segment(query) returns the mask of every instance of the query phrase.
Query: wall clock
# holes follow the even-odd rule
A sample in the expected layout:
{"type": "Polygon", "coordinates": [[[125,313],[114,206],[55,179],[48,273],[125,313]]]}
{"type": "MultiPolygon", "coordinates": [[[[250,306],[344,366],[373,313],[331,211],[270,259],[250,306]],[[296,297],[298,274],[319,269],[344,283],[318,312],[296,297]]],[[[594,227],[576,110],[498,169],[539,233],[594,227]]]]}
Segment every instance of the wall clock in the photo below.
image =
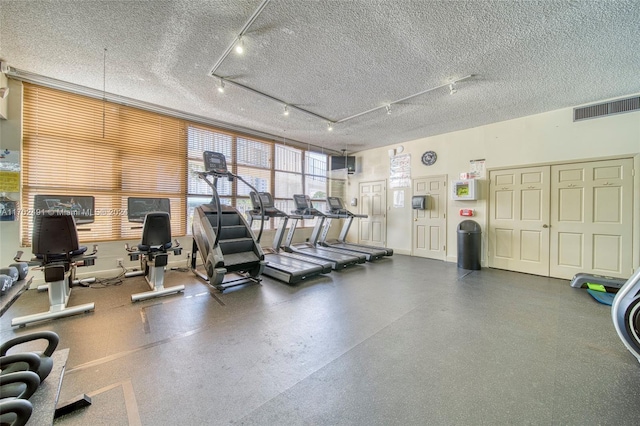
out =
{"type": "Polygon", "coordinates": [[[436,161],[437,160],[437,156],[435,152],[433,151],[427,151],[422,155],[421,160],[424,165],[429,166],[433,165],[436,161]]]}

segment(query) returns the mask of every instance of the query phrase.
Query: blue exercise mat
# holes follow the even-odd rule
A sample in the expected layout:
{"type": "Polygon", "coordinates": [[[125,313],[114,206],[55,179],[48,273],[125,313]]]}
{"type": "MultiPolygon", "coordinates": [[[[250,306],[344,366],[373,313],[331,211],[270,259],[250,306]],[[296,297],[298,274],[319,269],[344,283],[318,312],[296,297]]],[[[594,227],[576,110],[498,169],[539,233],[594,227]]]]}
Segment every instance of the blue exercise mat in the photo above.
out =
{"type": "Polygon", "coordinates": [[[608,293],[587,289],[587,291],[594,299],[600,303],[611,306],[615,297],[615,293],[608,293]]]}

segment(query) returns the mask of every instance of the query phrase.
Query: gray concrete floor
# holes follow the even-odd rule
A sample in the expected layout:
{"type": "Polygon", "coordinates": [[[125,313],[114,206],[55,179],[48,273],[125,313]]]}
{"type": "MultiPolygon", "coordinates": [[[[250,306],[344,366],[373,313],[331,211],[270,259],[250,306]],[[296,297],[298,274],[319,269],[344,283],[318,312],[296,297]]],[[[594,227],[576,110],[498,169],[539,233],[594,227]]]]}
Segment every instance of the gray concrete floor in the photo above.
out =
{"type": "Polygon", "coordinates": [[[438,425],[519,424],[640,424],[640,365],[617,337],[610,316],[610,307],[596,303],[584,290],[570,288],[568,281],[496,270],[466,271],[448,263],[397,255],[371,264],[360,265],[291,287],[265,277],[262,283],[220,294],[188,272],[167,271],[166,285],[186,284],[185,293],[132,304],[129,295],[147,289],[143,277],[128,278],[119,286],[73,289],[70,305],[95,301],[95,312],[11,329],[9,320],[16,316],[47,310],[47,295],[33,290],[24,293],[0,320],[2,339],[45,328],[60,333],[62,348],[71,348],[60,400],[86,393],[92,397],[93,405],[57,419],[55,425],[151,425],[198,424],[320,425],[335,424],[382,425],[431,424],[438,425]]]}

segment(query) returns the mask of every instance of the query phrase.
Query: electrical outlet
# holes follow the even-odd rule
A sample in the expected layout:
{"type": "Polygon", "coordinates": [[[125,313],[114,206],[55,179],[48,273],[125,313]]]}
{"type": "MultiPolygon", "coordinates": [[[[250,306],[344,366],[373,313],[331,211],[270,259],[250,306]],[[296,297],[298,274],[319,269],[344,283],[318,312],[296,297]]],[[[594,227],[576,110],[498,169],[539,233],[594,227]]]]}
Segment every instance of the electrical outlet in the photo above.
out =
{"type": "Polygon", "coordinates": [[[115,261],[117,262],[117,266],[119,267],[123,267],[123,259],[121,258],[119,258],[115,261]]]}
{"type": "Polygon", "coordinates": [[[191,253],[192,252],[188,251],[186,253],[186,258],[189,259],[191,258],[191,253]]]}

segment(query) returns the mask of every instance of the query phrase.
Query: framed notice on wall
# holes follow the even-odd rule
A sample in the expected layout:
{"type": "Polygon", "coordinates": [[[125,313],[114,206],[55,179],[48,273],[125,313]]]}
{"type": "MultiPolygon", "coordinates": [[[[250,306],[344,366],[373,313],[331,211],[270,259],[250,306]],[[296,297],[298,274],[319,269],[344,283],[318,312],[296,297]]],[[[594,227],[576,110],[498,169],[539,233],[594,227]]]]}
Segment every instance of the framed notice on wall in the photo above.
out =
{"type": "Polygon", "coordinates": [[[0,148],[0,192],[8,193],[9,192],[20,192],[20,162],[19,151],[11,151],[4,148],[0,148]]]}

